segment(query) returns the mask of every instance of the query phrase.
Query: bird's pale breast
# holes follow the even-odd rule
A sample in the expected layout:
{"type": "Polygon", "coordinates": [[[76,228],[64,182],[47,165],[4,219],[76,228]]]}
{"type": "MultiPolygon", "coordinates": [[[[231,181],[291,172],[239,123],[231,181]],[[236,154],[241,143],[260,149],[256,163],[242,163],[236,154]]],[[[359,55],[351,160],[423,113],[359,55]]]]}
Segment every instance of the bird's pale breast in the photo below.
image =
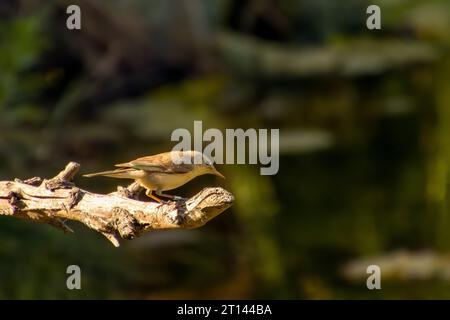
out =
{"type": "Polygon", "coordinates": [[[145,177],[138,180],[139,183],[144,187],[151,190],[155,190],[164,191],[174,189],[179,187],[183,185],[195,177],[195,175],[188,173],[181,173],[177,174],[171,173],[172,174],[164,173],[155,173],[157,172],[149,174],[145,177]]]}

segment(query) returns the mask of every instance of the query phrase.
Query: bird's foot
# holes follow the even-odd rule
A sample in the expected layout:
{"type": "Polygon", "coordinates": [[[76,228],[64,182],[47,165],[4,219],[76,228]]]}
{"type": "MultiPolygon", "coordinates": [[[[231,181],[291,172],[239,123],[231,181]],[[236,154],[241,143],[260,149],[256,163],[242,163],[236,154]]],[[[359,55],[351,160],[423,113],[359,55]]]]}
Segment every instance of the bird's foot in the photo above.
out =
{"type": "Polygon", "coordinates": [[[172,195],[160,193],[159,194],[157,193],[158,196],[170,199],[171,200],[178,203],[179,202],[183,202],[187,200],[188,199],[180,196],[178,196],[172,195]]]}
{"type": "Polygon", "coordinates": [[[153,194],[151,190],[146,190],[145,194],[152,199],[159,203],[162,203],[163,201],[164,200],[160,199],[154,195],[153,194]]]}
{"type": "Polygon", "coordinates": [[[173,200],[177,202],[184,202],[188,200],[188,198],[186,198],[179,196],[173,196],[172,200],[173,200]]]}

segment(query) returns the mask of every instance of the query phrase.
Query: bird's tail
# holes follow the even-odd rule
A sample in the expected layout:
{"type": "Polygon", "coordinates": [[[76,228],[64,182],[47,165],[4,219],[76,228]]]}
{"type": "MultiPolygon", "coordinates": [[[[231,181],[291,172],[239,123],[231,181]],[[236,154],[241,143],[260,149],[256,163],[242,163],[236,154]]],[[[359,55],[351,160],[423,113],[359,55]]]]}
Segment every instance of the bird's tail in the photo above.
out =
{"type": "Polygon", "coordinates": [[[133,168],[124,168],[122,169],[118,169],[114,170],[106,171],[96,173],[86,174],[82,176],[86,177],[105,176],[109,177],[118,178],[133,178],[131,175],[132,172],[136,170],[132,169],[133,168]]]}

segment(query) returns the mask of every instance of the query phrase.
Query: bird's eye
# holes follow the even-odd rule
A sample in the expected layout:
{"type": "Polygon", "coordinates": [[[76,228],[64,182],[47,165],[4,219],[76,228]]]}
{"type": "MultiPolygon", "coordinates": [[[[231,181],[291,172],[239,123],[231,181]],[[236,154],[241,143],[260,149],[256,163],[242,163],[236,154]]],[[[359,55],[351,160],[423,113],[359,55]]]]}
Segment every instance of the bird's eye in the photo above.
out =
{"type": "Polygon", "coordinates": [[[209,166],[209,167],[213,166],[213,162],[209,159],[206,157],[204,157],[203,160],[204,165],[209,166]]]}

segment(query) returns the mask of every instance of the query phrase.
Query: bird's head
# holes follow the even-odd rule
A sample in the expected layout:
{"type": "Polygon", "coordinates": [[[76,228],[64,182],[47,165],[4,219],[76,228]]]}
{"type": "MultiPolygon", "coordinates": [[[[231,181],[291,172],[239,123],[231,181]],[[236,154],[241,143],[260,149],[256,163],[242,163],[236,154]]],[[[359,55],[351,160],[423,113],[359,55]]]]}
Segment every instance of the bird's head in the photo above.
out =
{"type": "Polygon", "coordinates": [[[224,179],[226,177],[222,174],[215,168],[214,163],[209,157],[198,151],[186,151],[190,154],[192,161],[192,162],[196,167],[200,174],[212,174],[220,177],[224,179]],[[197,161],[194,160],[196,159],[197,161]]]}

